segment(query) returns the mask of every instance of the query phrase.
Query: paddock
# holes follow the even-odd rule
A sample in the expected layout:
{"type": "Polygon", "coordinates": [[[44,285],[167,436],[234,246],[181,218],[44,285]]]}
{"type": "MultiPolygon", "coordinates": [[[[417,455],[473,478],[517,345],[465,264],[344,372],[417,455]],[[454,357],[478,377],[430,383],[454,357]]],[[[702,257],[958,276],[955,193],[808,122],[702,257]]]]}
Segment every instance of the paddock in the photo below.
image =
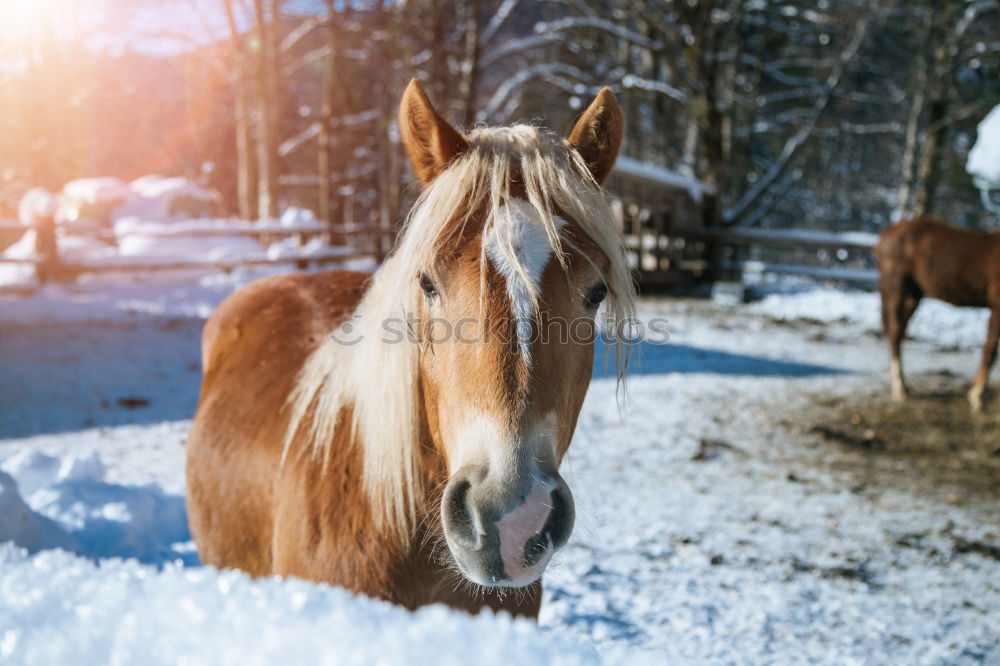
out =
{"type": "MultiPolygon", "coordinates": [[[[948,663],[990,663],[997,659],[1000,497],[999,402],[990,400],[980,417],[967,413],[961,381],[977,363],[981,315],[930,304],[914,321],[908,351],[915,399],[902,407],[888,401],[884,345],[877,335],[877,295],[815,288],[796,293],[775,292],[760,302],[731,307],[691,298],[645,298],[639,306],[641,319],[665,318],[671,335],[665,344],[644,344],[636,351],[628,398],[621,402],[614,380],[598,361],[574,445],[562,469],[577,494],[579,526],[546,578],[541,628],[548,636],[567,636],[610,660],[622,650],[651,655],[649,663],[715,660],[757,664],[776,655],[825,663],[939,660],[948,663]]],[[[100,520],[68,528],[82,557],[103,558],[130,552],[144,563],[149,585],[178,565],[203,578],[183,535],[170,534],[142,521],[150,504],[165,515],[182,505],[184,441],[198,388],[198,335],[210,305],[249,274],[236,270],[224,285],[114,285],[46,288],[32,297],[0,300],[0,373],[3,377],[0,467],[15,476],[28,450],[53,455],[61,463],[97,453],[106,468],[99,479],[105,494],[134,509],[117,545],[94,546],[100,520]],[[43,396],[50,396],[64,406],[56,415],[45,408],[43,396]],[[144,489],[159,483],[162,496],[144,489]]],[[[80,498],[91,513],[104,516],[106,499],[80,498]]],[[[296,593],[318,601],[325,592],[298,585],[296,593]]],[[[23,566],[11,559],[8,575],[24,575],[23,566]]],[[[244,589],[238,577],[227,584],[244,589]]]]}

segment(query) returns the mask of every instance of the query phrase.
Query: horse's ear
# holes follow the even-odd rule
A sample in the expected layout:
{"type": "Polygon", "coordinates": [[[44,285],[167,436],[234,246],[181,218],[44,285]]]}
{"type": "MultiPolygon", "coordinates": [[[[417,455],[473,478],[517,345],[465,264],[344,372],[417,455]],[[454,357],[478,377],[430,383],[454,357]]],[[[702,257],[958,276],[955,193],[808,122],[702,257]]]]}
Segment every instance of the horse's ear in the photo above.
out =
{"type": "Polygon", "coordinates": [[[614,94],[605,86],[575,124],[568,138],[568,144],[579,152],[597,183],[601,185],[610,173],[617,158],[623,134],[623,115],[614,94]]]}
{"type": "Polygon", "coordinates": [[[446,168],[449,163],[468,149],[470,142],[435,111],[417,79],[411,79],[402,97],[399,113],[399,124],[401,140],[410,158],[419,179],[426,184],[446,168]]]}

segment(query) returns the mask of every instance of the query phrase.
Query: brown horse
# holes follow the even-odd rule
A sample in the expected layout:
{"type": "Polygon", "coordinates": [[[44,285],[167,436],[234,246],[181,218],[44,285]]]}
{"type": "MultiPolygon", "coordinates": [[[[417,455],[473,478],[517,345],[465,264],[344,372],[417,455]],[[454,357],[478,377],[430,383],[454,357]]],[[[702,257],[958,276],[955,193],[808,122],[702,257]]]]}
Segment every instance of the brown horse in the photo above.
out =
{"type": "Polygon", "coordinates": [[[574,522],[574,502],[557,469],[570,443],[592,371],[596,310],[603,299],[605,315],[614,323],[631,315],[634,293],[621,236],[599,187],[615,162],[622,134],[622,115],[613,94],[605,88],[578,120],[567,140],[524,125],[460,133],[439,116],[415,80],[405,91],[400,110],[401,139],[425,188],[410,214],[397,249],[374,276],[346,271],[286,275],[259,280],[227,298],[209,318],[203,336],[204,380],[188,446],[187,471],[189,519],[201,558],[206,564],[331,583],[412,608],[439,601],[471,612],[486,607],[537,617],[542,573],[554,552],[566,543],[574,522]],[[570,337],[545,335],[553,321],[569,323],[570,337]]]}
{"type": "Polygon", "coordinates": [[[883,327],[891,351],[890,374],[892,395],[895,400],[904,400],[907,395],[900,360],[900,347],[907,325],[924,295],[958,306],[991,308],[991,315],[979,370],[969,391],[968,398],[973,411],[981,411],[983,393],[990,369],[995,360],[1000,329],[1000,234],[976,231],[960,228],[932,218],[919,218],[898,223],[884,232],[874,250],[880,273],[883,327]]]}

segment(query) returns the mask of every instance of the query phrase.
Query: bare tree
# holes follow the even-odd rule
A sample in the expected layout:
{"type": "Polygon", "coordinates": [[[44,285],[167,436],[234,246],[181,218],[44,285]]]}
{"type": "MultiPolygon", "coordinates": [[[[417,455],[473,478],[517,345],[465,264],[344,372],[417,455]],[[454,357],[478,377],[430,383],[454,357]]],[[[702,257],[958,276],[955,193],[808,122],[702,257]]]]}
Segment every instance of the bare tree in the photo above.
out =
{"type": "Polygon", "coordinates": [[[278,95],[277,82],[278,55],[276,45],[276,33],[279,28],[280,12],[280,0],[271,0],[265,8],[265,0],[254,0],[254,33],[259,45],[254,80],[254,90],[257,106],[258,214],[263,217],[273,218],[279,215],[278,95]]]}
{"type": "Polygon", "coordinates": [[[234,105],[237,169],[237,199],[239,215],[244,219],[256,219],[258,207],[256,189],[253,148],[250,124],[250,93],[248,87],[249,76],[245,43],[236,21],[234,9],[234,0],[223,0],[235,64],[234,83],[234,105]]]}
{"type": "MultiPolygon", "coordinates": [[[[980,55],[977,49],[968,49],[967,38],[981,28],[984,18],[1000,11],[1000,3],[995,0],[942,0],[915,7],[921,27],[917,35],[916,69],[901,172],[894,217],[898,218],[928,214],[934,211],[936,193],[942,177],[941,153],[947,131],[955,119],[954,88],[957,69],[966,66],[967,61],[980,55]]],[[[960,109],[959,116],[968,112],[960,109]]]]}
{"type": "Polygon", "coordinates": [[[336,56],[338,48],[336,26],[336,13],[333,0],[326,0],[326,12],[325,19],[329,51],[324,60],[322,79],[319,127],[317,139],[318,211],[318,218],[328,226],[333,226],[330,179],[331,171],[331,126],[334,110],[334,94],[336,70],[336,56]]]}

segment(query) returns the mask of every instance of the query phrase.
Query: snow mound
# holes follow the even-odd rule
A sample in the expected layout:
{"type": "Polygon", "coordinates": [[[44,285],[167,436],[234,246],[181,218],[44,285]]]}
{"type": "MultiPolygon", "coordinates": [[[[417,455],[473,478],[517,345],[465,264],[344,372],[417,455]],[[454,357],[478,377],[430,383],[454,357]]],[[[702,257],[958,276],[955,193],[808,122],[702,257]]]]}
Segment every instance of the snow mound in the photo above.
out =
{"type": "Polygon", "coordinates": [[[136,218],[128,217],[115,222],[115,230],[118,235],[118,255],[138,260],[147,260],[151,263],[175,261],[220,261],[262,258],[266,250],[256,239],[246,236],[225,235],[225,225],[219,226],[219,235],[205,235],[165,237],[154,235],[162,232],[164,225],[158,222],[149,222],[136,218]]]}
{"type": "Polygon", "coordinates": [[[19,219],[22,224],[29,225],[46,218],[53,218],[58,214],[59,203],[57,197],[44,187],[37,187],[29,190],[21,199],[19,205],[19,219]]]}
{"type": "Polygon", "coordinates": [[[97,565],[64,552],[50,551],[31,557],[11,546],[0,548],[0,662],[11,664],[192,664],[313,664],[403,666],[467,666],[472,655],[480,666],[505,666],[509,664],[554,664],[565,666],[598,664],[602,661],[590,647],[557,634],[544,632],[530,622],[485,614],[472,617],[436,606],[411,613],[383,602],[353,597],[345,590],[294,580],[253,580],[239,572],[168,567],[160,572],[133,562],[109,561],[97,565]]]}
{"type": "Polygon", "coordinates": [[[116,212],[120,207],[133,199],[134,194],[125,183],[116,178],[108,177],[78,179],[70,182],[63,187],[60,199],[60,220],[63,224],[86,228],[106,228],[110,226],[116,212]]]}
{"type": "Polygon", "coordinates": [[[131,194],[129,187],[119,179],[111,177],[95,177],[93,178],[83,178],[68,182],[63,188],[62,194],[66,199],[91,205],[111,201],[128,199],[131,194]]]}
{"type": "Polygon", "coordinates": [[[0,263],[0,288],[8,289],[16,291],[20,289],[30,290],[36,288],[38,284],[36,277],[36,270],[32,264],[0,263]]]}
{"type": "Polygon", "coordinates": [[[332,246],[316,236],[301,246],[296,238],[288,238],[272,243],[267,250],[267,257],[272,260],[292,258],[304,258],[337,254],[350,255],[354,250],[343,246],[332,246]]]}
{"type": "Polygon", "coordinates": [[[74,540],[54,521],[32,510],[21,497],[16,480],[6,472],[0,471],[0,541],[11,541],[25,548],[30,552],[51,548],[64,548],[71,549],[76,545],[74,540]]]}
{"type": "MultiPolygon", "coordinates": [[[[25,288],[37,286],[35,266],[31,263],[0,263],[0,285],[9,288],[25,288]]],[[[21,260],[27,262],[35,258],[36,234],[35,229],[29,229],[19,239],[9,246],[0,254],[3,258],[13,260],[21,260]]]]}
{"type": "Polygon", "coordinates": [[[1000,187],[1000,105],[998,105],[979,123],[977,131],[978,137],[976,142],[969,154],[966,168],[969,174],[995,186],[1000,187]]]}
{"type": "Polygon", "coordinates": [[[221,203],[218,194],[182,177],[166,177],[158,175],[148,175],[133,181],[129,187],[136,197],[121,209],[122,216],[133,216],[155,220],[168,220],[213,217],[218,214],[221,203]]]}
{"type": "MultiPolygon", "coordinates": [[[[749,306],[751,310],[780,321],[804,321],[825,324],[838,322],[856,325],[865,331],[872,333],[881,331],[881,301],[878,293],[847,291],[829,288],[820,288],[791,294],[773,294],[749,306]]],[[[923,299],[907,330],[907,336],[945,347],[980,347],[984,343],[989,315],[989,310],[982,308],[961,308],[931,299],[923,299]]]]}
{"type": "Polygon", "coordinates": [[[282,227],[290,228],[303,227],[312,227],[319,224],[319,220],[311,210],[298,207],[289,207],[283,211],[280,217],[279,222],[282,227]]]}
{"type": "Polygon", "coordinates": [[[128,557],[151,563],[174,561],[192,564],[196,561],[190,541],[183,497],[165,494],[157,485],[125,486],[105,482],[105,467],[97,455],[71,456],[61,459],[27,449],[0,462],[0,542],[10,541],[33,552],[45,548],[60,547],[90,558],[113,557],[128,557]]]}
{"type": "Polygon", "coordinates": [[[135,217],[163,222],[216,216],[219,212],[220,198],[216,192],[202,187],[187,178],[148,175],[127,184],[117,178],[105,177],[79,179],[66,184],[62,190],[60,219],[66,223],[94,227],[109,227],[117,220],[124,217],[135,217]]]}

